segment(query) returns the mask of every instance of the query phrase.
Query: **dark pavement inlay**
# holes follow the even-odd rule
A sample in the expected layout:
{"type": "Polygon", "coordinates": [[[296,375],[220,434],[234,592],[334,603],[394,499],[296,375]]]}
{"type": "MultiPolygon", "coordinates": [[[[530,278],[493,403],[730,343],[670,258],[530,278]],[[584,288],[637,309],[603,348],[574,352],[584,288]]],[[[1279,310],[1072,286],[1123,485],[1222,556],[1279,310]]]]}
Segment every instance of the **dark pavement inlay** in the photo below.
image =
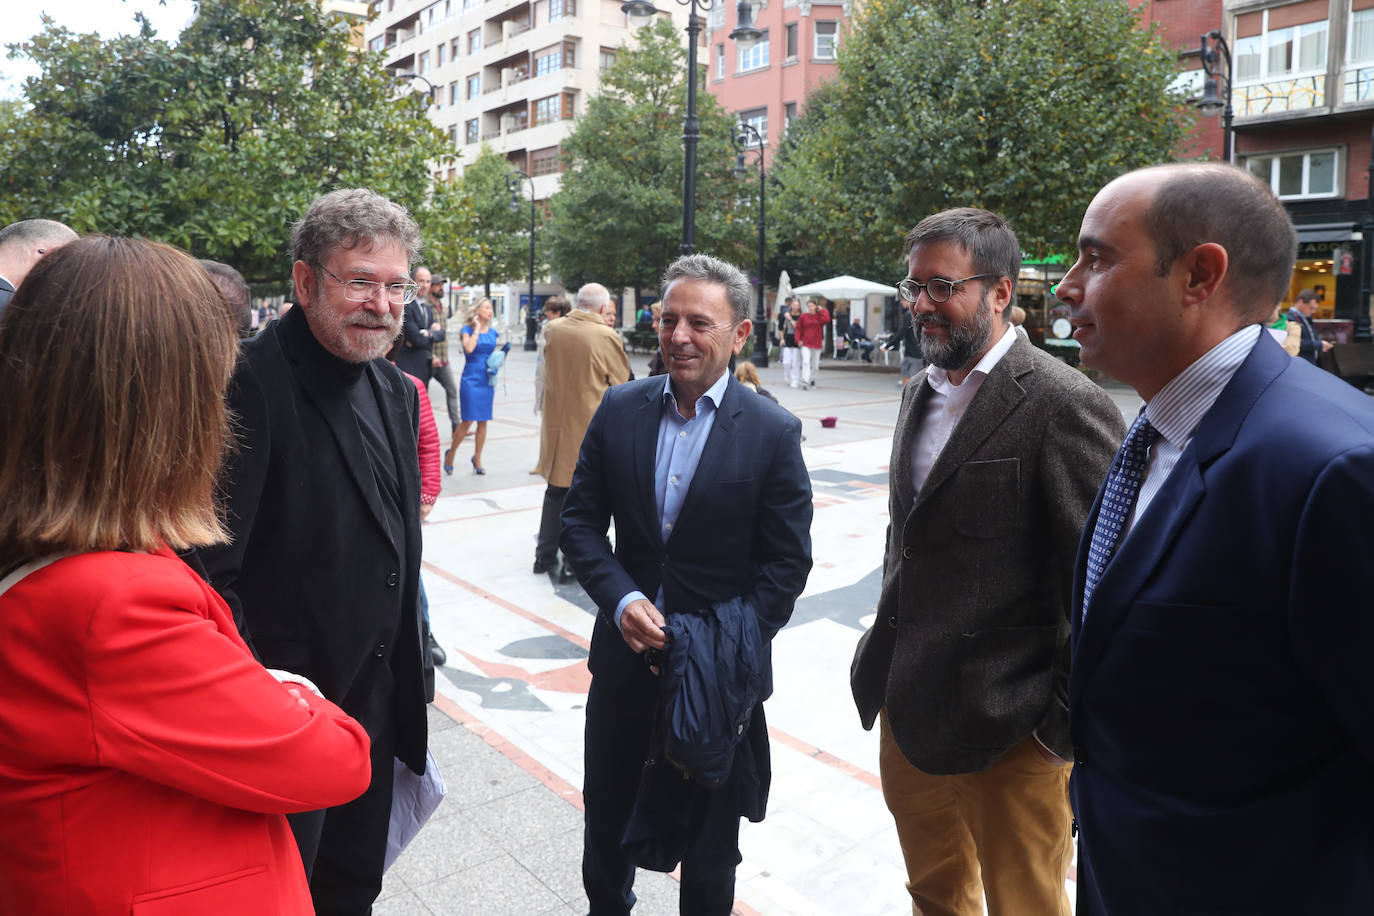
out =
{"type": "Polygon", "coordinates": [[[862,631],[867,628],[860,621],[863,616],[875,613],[882,585],[882,567],[879,565],[853,585],[802,598],[796,604],[788,626],[795,626],[821,619],[828,619],[862,631]]]}
{"type": "Polygon", "coordinates": [[[529,684],[514,678],[490,678],[453,668],[444,667],[444,673],[453,684],[460,689],[471,692],[477,695],[483,708],[531,711],[547,711],[551,709],[534,695],[529,684]]]}

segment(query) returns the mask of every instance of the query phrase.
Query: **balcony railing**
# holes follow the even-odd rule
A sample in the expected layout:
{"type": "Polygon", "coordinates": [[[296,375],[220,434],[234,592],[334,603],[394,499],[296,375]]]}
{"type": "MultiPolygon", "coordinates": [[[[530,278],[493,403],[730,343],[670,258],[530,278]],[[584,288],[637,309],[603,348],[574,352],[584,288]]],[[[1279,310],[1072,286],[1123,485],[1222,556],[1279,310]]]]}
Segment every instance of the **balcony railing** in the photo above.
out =
{"type": "Polygon", "coordinates": [[[1236,86],[1232,95],[1236,115],[1241,117],[1298,111],[1326,106],[1326,75],[1322,74],[1295,78],[1276,80],[1263,83],[1236,86]]]}
{"type": "Polygon", "coordinates": [[[1374,64],[1345,69],[1342,73],[1342,80],[1341,103],[1369,102],[1374,100],[1374,64]]]}

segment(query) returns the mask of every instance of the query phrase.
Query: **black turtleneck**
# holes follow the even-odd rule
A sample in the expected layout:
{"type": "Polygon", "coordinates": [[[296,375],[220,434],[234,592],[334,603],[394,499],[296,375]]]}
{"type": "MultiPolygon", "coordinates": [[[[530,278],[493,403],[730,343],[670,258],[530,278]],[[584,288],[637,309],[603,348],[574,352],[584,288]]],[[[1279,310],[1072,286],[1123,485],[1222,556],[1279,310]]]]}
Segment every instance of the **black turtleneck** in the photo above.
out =
{"type": "Polygon", "coordinates": [[[400,484],[393,446],[389,439],[366,363],[348,362],[327,351],[315,336],[300,306],[295,306],[281,320],[281,331],[289,346],[320,382],[336,390],[347,399],[359,430],[373,474],[388,533],[399,555],[404,554],[405,525],[400,506],[400,484]]]}

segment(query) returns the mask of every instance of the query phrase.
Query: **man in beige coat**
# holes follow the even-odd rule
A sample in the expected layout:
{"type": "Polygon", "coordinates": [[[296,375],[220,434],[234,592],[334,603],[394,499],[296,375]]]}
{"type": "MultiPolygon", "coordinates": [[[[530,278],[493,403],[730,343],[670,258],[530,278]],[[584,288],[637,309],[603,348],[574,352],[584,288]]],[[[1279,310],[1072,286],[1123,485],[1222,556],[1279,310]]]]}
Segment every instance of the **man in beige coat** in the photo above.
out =
{"type": "MultiPolygon", "coordinates": [[[[556,570],[561,529],[560,516],[588,425],[608,387],[626,382],[631,375],[621,337],[604,323],[600,312],[612,299],[603,285],[589,282],[578,291],[572,313],[548,323],[545,328],[544,379],[540,458],[537,472],[547,480],[533,570],[536,575],[556,570]]],[[[560,582],[572,582],[573,574],[566,566],[556,571],[560,582]]]]}

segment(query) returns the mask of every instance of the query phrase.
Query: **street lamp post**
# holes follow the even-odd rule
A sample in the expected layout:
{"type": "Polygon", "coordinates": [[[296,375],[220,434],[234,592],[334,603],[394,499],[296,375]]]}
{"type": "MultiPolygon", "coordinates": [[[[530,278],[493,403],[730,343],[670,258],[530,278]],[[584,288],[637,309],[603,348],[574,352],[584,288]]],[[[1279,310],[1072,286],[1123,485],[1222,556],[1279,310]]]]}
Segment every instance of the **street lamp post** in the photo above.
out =
{"type": "Polygon", "coordinates": [[[411,81],[411,89],[416,95],[426,90],[432,105],[437,90],[434,84],[422,75],[414,72],[405,72],[396,74],[397,80],[408,79],[411,81]],[[424,83],[424,89],[418,84],[424,83]]]}
{"type": "MultiPolygon", "coordinates": [[[[688,53],[687,108],[683,126],[684,164],[683,191],[683,225],[680,249],[682,254],[695,253],[695,190],[697,147],[700,136],[700,125],[697,113],[697,55],[698,37],[704,25],[697,9],[704,13],[712,9],[717,0],[675,0],[678,4],[690,8],[686,31],[688,35],[688,53]]],[[[753,25],[753,8],[750,0],[738,0],[737,9],[738,25],[728,36],[742,48],[748,48],[764,34],[753,25]]],[[[638,28],[647,25],[659,11],[650,0],[625,0],[621,6],[631,25],[638,28]]]]}
{"type": "Polygon", "coordinates": [[[535,300],[534,287],[535,265],[535,191],[532,178],[521,169],[513,169],[506,177],[507,188],[511,195],[510,204],[512,212],[518,212],[520,203],[519,194],[521,180],[529,182],[530,200],[529,253],[529,264],[528,277],[529,289],[525,323],[526,336],[523,347],[524,351],[533,351],[537,349],[537,321],[535,315],[535,300]]]}
{"type": "Polygon", "coordinates": [[[730,138],[736,150],[735,174],[740,177],[746,172],[744,151],[752,146],[758,152],[759,184],[758,239],[756,282],[757,289],[755,319],[756,343],[750,360],[759,368],[767,368],[769,364],[768,333],[764,295],[765,248],[766,232],[766,190],[763,136],[751,123],[740,122],[730,138]]]}
{"type": "Polygon", "coordinates": [[[1232,162],[1232,123],[1234,113],[1232,103],[1232,58],[1230,49],[1220,30],[1215,29],[1202,35],[1200,42],[1200,56],[1205,77],[1203,96],[1196,104],[1200,111],[1210,114],[1222,109],[1223,133],[1222,162],[1232,162]],[[1219,53],[1225,64],[1225,101],[1218,95],[1219,53]]]}

